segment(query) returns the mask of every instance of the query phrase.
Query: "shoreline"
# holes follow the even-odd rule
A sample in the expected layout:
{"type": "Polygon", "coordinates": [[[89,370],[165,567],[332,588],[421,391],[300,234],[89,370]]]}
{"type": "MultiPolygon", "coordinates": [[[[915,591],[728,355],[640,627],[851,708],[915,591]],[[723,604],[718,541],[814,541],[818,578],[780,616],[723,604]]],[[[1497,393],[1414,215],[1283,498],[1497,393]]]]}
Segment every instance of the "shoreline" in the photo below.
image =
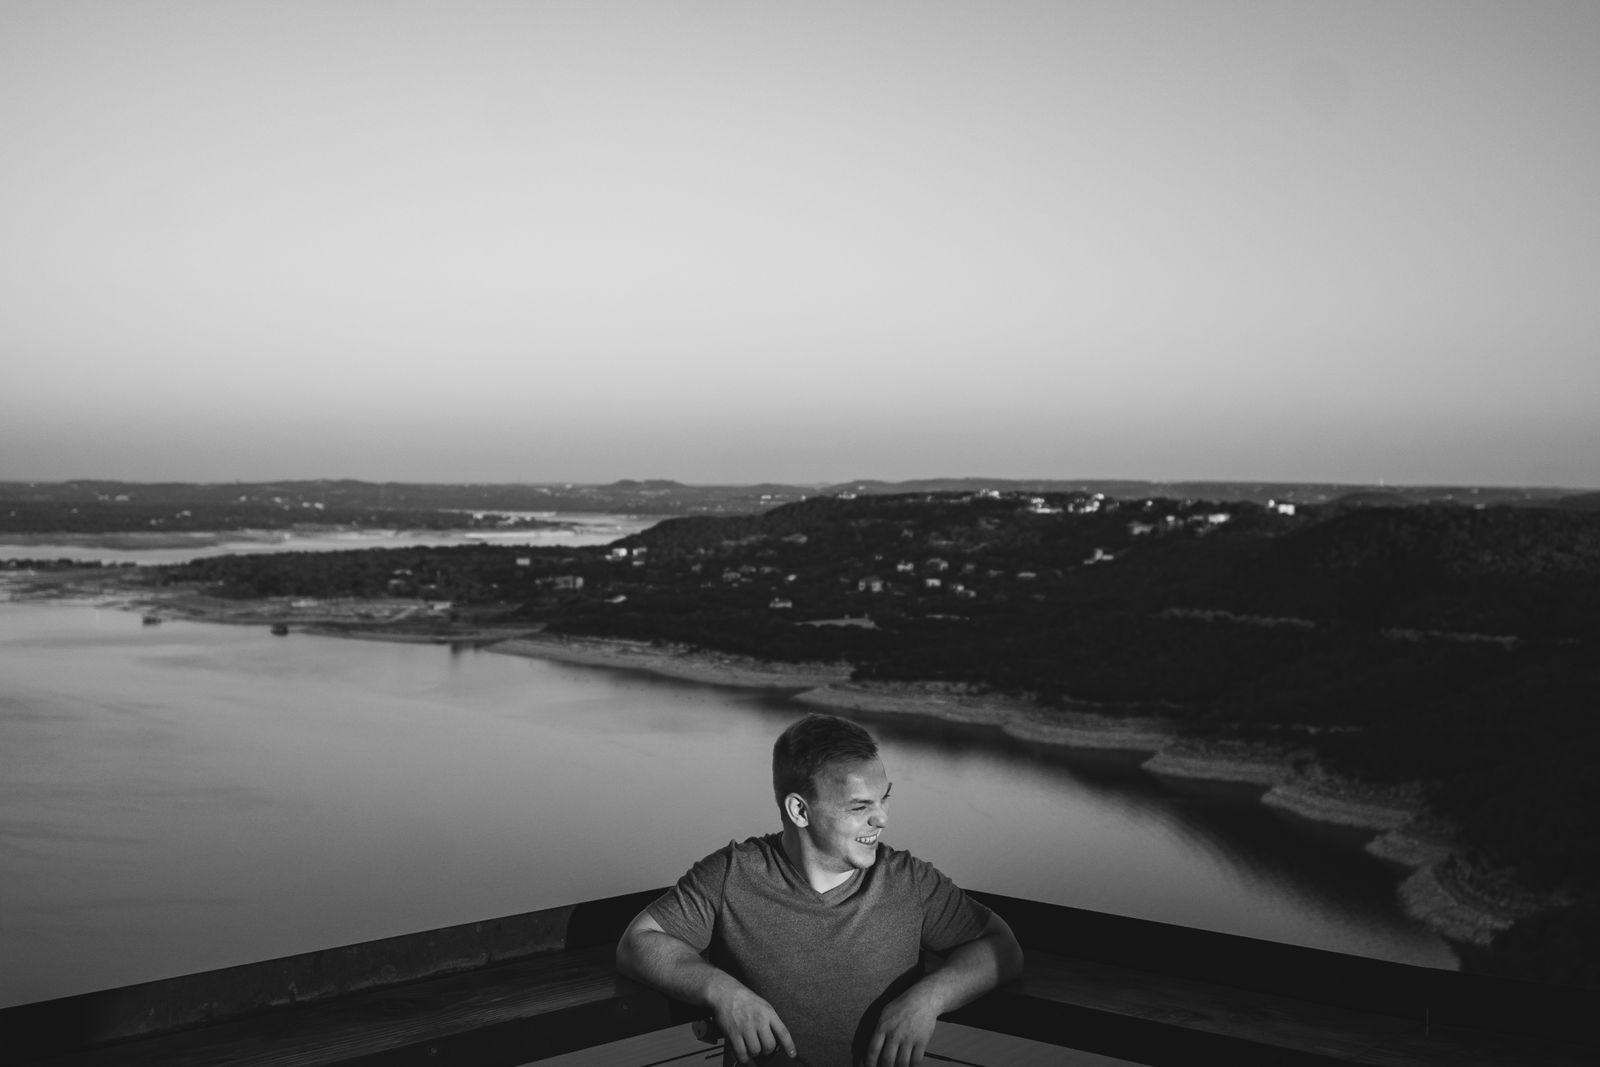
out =
{"type": "Polygon", "coordinates": [[[162,619],[285,627],[312,635],[399,642],[473,646],[487,651],[616,670],[636,670],[700,684],[789,691],[794,702],[816,709],[902,715],[991,727],[1019,740],[1072,749],[1148,752],[1139,769],[1156,776],[1248,784],[1265,787],[1259,801],[1292,817],[1374,831],[1364,851],[1406,871],[1395,890],[1404,912],[1450,941],[1484,947],[1516,920],[1564,902],[1560,895],[1534,893],[1518,887],[1511,872],[1481,870],[1468,862],[1454,829],[1426,812],[1419,784],[1379,788],[1327,772],[1304,747],[1180,736],[1172,720],[1140,710],[1122,714],[1092,703],[1051,710],[1024,698],[981,692],[944,682],[852,682],[848,663],[787,664],[652,642],[551,635],[528,627],[469,630],[409,630],[395,625],[421,615],[414,602],[355,601],[306,604],[219,600],[184,591],[77,589],[57,592],[162,619]]]}
{"type": "Polygon", "coordinates": [[[1483,947],[1518,919],[1563,902],[1559,897],[1522,890],[1509,873],[1478,870],[1465,859],[1454,829],[1425,811],[1420,784],[1380,787],[1343,778],[1318,765],[1306,748],[1237,741],[1181,738],[1168,718],[1145,714],[1114,715],[1104,710],[1052,710],[1022,699],[936,682],[864,683],[850,680],[844,665],[785,665],[638,641],[552,638],[501,641],[492,650],[610,668],[643,670],[708,684],[799,689],[789,699],[816,709],[896,715],[991,727],[1020,740],[1080,750],[1112,750],[1150,753],[1139,768],[1152,775],[1266,786],[1258,801],[1297,818],[1373,831],[1363,850],[1406,871],[1395,890],[1404,912],[1449,941],[1483,947]]]}
{"type": "Polygon", "coordinates": [[[659,645],[641,641],[573,637],[523,632],[486,647],[487,651],[611,669],[640,670],[679,680],[730,687],[809,690],[848,678],[850,668],[844,664],[784,664],[733,655],[698,651],[685,646],[659,645]]]}

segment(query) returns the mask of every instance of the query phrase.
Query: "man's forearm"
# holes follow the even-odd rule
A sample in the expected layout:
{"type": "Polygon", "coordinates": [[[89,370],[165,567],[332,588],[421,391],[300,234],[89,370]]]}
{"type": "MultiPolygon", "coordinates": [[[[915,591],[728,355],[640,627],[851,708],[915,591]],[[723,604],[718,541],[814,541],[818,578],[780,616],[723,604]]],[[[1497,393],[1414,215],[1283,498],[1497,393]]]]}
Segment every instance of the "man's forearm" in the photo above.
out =
{"type": "Polygon", "coordinates": [[[709,1008],[736,1059],[742,1064],[782,1048],[791,1058],[797,1054],[792,1037],[770,1004],[729,974],[705,961],[690,945],[662,931],[630,929],[619,943],[615,960],[620,971],[654,987],[677,1000],[709,1008]]]}
{"type": "Polygon", "coordinates": [[[645,983],[681,1001],[698,1006],[712,1006],[720,984],[736,981],[725,972],[709,963],[684,942],[663,932],[638,931],[625,938],[618,946],[616,962],[622,973],[645,983]]]}
{"type": "Polygon", "coordinates": [[[918,995],[929,998],[939,1015],[968,1003],[1021,973],[1022,957],[1020,948],[1009,930],[992,932],[960,946],[951,952],[940,967],[920,980],[911,990],[918,995]]]}

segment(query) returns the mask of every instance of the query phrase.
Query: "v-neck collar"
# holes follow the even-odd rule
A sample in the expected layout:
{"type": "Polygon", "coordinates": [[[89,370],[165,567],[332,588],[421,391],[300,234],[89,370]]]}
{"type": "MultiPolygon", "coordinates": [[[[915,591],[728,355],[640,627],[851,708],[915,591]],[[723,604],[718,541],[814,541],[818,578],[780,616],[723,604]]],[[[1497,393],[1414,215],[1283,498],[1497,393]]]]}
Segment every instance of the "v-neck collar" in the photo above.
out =
{"type": "Polygon", "coordinates": [[[866,871],[861,868],[853,868],[844,881],[825,891],[817,891],[810,883],[803,869],[790,857],[784,844],[783,836],[781,833],[774,835],[775,849],[795,886],[823,904],[832,905],[849,898],[860,885],[866,871]]]}

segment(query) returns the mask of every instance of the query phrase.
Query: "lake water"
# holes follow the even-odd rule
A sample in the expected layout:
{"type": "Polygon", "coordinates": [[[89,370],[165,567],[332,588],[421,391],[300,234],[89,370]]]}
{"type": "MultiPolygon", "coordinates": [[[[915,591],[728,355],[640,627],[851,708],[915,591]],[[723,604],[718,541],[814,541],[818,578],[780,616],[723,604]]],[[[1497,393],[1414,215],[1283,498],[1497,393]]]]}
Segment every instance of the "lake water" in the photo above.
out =
{"type": "Polygon", "coordinates": [[[656,517],[579,513],[512,513],[568,524],[557,528],[455,531],[366,529],[310,531],[304,530],[254,531],[220,535],[205,533],[128,533],[77,535],[52,534],[27,537],[15,534],[0,534],[0,559],[66,560],[118,564],[158,565],[227,554],[251,554],[297,551],[336,551],[375,548],[401,548],[482,543],[509,546],[555,547],[605,544],[648,528],[660,520],[656,517]]]}
{"type": "MultiPolygon", "coordinates": [[[[0,603],[0,1003],[17,1003],[667,885],[695,859],[731,840],[778,828],[767,775],[771,739],[803,709],[777,695],[447,647],[362,641],[177,621],[143,627],[137,614],[79,603],[0,603]]],[[[983,729],[875,718],[895,796],[886,841],[932,860],[962,884],[1006,894],[1417,963],[1453,968],[1449,946],[1397,909],[1397,871],[1359,851],[1364,835],[1305,822],[1255,803],[1256,789],[1170,782],[1138,772],[1134,756],[1038,750],[983,729]]]]}

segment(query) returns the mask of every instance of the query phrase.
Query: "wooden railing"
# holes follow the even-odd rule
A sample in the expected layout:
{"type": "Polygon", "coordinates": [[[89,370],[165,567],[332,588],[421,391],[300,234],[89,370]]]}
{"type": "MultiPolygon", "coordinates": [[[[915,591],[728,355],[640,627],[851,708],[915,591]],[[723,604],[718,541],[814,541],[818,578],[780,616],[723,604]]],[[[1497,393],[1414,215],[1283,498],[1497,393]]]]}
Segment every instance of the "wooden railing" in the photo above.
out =
{"type": "MultiPolygon", "coordinates": [[[[660,891],[623,896],[0,1010],[0,1062],[63,1067],[245,1065],[516,1065],[686,1023],[699,1014],[615,973],[612,947],[628,920],[660,891]]],[[[1149,1064],[1313,1064],[1592,1065],[1600,1060],[1592,1019],[1600,1016],[1600,993],[1390,963],[977,892],[1011,923],[1028,956],[1024,977],[948,1016],[965,1025],[1149,1064]]]]}

